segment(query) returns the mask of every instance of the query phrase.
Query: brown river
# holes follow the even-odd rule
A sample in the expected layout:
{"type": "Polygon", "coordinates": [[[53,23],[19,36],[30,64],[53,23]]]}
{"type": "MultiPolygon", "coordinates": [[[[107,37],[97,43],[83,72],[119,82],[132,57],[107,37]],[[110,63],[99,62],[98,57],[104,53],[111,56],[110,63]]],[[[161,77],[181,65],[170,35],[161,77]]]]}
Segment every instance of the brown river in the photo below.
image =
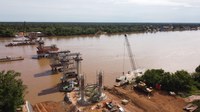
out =
{"type": "MultiPolygon", "coordinates": [[[[128,34],[129,41],[131,45],[132,51],[138,68],[150,69],[155,68],[161,68],[167,71],[172,72],[183,69],[193,73],[195,69],[200,63],[200,31],[185,31],[183,32],[168,32],[148,33],[132,34],[128,34]]],[[[85,75],[87,83],[95,83],[96,77],[96,72],[100,70],[104,71],[104,85],[111,86],[113,85],[117,76],[120,76],[123,71],[123,59],[125,59],[125,72],[129,71],[131,68],[129,59],[126,47],[124,45],[124,35],[103,35],[99,36],[84,36],[62,37],[53,37],[44,39],[46,45],[56,44],[61,50],[69,50],[72,52],[81,52],[83,60],[81,63],[81,73],[85,75]]],[[[4,46],[13,39],[0,38],[0,57],[9,56],[23,56],[25,59],[21,61],[12,62],[0,63],[0,70],[14,70],[21,73],[21,77],[24,83],[28,87],[27,92],[25,99],[30,101],[33,104],[44,101],[62,101],[64,94],[56,91],[56,86],[60,81],[61,74],[52,74],[48,59],[39,59],[41,60],[32,59],[32,56],[36,54],[36,46],[29,46],[7,47],[4,46]]]]}

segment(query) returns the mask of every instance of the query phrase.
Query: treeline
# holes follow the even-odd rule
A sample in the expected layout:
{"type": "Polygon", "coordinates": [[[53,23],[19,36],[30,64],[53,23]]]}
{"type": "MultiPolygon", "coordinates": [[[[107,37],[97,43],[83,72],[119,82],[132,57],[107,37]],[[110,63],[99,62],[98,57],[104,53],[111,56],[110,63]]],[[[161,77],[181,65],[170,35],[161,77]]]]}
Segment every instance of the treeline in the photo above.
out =
{"type": "Polygon", "coordinates": [[[187,30],[191,28],[196,28],[200,26],[200,24],[173,24],[165,23],[167,24],[161,23],[57,23],[33,22],[29,22],[24,24],[23,22],[0,22],[0,36],[3,37],[13,37],[18,32],[41,32],[45,35],[43,36],[59,36],[78,35],[83,35],[92,34],[103,33],[105,32],[110,34],[113,33],[132,32],[145,32],[149,31],[152,32],[157,31],[176,30],[187,30]]]}
{"type": "Polygon", "coordinates": [[[107,23],[109,24],[101,23],[26,23],[24,28],[24,23],[0,23],[0,36],[10,37],[13,36],[18,32],[24,32],[22,31],[29,32],[41,32],[46,36],[59,36],[78,35],[83,35],[100,33],[104,32],[111,33],[130,32],[142,32],[144,31],[144,27],[142,25],[124,24],[113,24],[107,23]]]}
{"type": "Polygon", "coordinates": [[[164,90],[169,91],[180,92],[189,93],[196,90],[200,90],[200,65],[196,68],[196,72],[191,74],[186,71],[183,70],[179,71],[174,72],[176,73],[165,72],[164,70],[160,69],[155,69],[147,70],[144,74],[143,76],[137,78],[136,81],[136,82],[143,81],[149,86],[153,87],[155,88],[157,84],[161,85],[161,89],[164,90]]]}

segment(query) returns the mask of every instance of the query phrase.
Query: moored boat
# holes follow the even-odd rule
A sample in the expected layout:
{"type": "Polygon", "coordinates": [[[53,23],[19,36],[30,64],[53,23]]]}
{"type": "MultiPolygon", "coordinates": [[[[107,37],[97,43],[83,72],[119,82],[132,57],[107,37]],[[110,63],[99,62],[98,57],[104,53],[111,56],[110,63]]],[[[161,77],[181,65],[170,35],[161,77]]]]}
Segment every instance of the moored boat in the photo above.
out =
{"type": "Polygon", "coordinates": [[[4,46],[9,47],[18,46],[31,45],[36,45],[36,42],[12,42],[4,46]]]}
{"type": "Polygon", "coordinates": [[[22,36],[24,37],[17,37],[12,40],[14,42],[23,42],[30,41],[30,39],[26,37],[22,36]]]}
{"type": "Polygon", "coordinates": [[[7,56],[3,58],[0,58],[0,62],[4,62],[15,61],[24,60],[24,58],[20,56],[19,57],[15,57],[7,56]]]}
{"type": "Polygon", "coordinates": [[[19,32],[19,34],[14,36],[17,37],[13,39],[12,42],[4,46],[9,47],[18,46],[31,45],[40,44],[38,43],[43,44],[44,44],[44,42],[41,36],[43,34],[40,32],[30,32],[25,34],[28,36],[24,36],[24,32],[19,32]]]}

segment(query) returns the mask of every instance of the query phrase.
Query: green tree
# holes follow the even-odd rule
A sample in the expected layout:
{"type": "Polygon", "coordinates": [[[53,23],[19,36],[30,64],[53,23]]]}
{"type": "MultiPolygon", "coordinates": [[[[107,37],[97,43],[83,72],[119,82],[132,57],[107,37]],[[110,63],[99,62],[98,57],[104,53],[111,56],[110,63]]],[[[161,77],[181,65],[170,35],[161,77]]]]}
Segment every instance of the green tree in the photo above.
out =
{"type": "Polygon", "coordinates": [[[200,83],[200,71],[199,73],[197,72],[196,72],[192,74],[192,78],[196,81],[200,83]]]}
{"type": "Polygon", "coordinates": [[[142,77],[141,77],[143,81],[145,81],[147,85],[154,87],[155,87],[156,84],[161,82],[162,77],[165,72],[163,71],[165,70],[159,69],[154,69],[150,70],[147,70],[142,77]]]}
{"type": "Polygon", "coordinates": [[[172,81],[173,79],[173,83],[175,83],[176,90],[183,91],[190,91],[193,83],[192,77],[191,76],[187,71],[181,70],[182,71],[177,71],[174,73],[172,79],[173,77],[172,81]]]}
{"type": "MultiPolygon", "coordinates": [[[[143,76],[136,78],[136,82],[143,81],[149,86],[155,87],[156,84],[161,84],[161,89],[169,91],[173,91],[178,92],[180,91],[185,92],[190,92],[194,86],[195,87],[200,88],[200,84],[196,81],[192,77],[187,71],[181,70],[182,71],[177,71],[174,73],[165,72],[164,70],[160,69],[151,69],[146,71],[143,76]]],[[[196,75],[196,73],[193,77],[196,77],[196,80],[200,80],[200,74],[196,75]]]]}
{"type": "Polygon", "coordinates": [[[200,64],[195,70],[195,71],[200,73],[200,64]]]}
{"type": "Polygon", "coordinates": [[[171,84],[173,84],[172,75],[168,72],[164,73],[164,74],[161,81],[161,87],[163,90],[172,91],[176,89],[174,87],[176,86],[171,84]]]}
{"type": "Polygon", "coordinates": [[[200,72],[194,72],[196,73],[192,73],[192,77],[194,81],[194,85],[199,89],[200,89],[200,72]]]}
{"type": "Polygon", "coordinates": [[[26,87],[23,83],[21,79],[19,79],[20,75],[20,73],[13,71],[6,71],[8,72],[3,71],[1,72],[0,73],[0,112],[15,112],[18,107],[24,103],[24,94],[26,87]]]}

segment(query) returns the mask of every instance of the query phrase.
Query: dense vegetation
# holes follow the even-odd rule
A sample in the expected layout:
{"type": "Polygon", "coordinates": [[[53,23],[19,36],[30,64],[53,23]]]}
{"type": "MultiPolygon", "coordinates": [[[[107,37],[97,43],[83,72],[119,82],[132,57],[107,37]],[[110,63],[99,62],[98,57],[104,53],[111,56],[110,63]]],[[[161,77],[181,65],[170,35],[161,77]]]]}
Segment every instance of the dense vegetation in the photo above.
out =
{"type": "Polygon", "coordinates": [[[181,71],[177,71],[174,73],[165,72],[164,70],[160,69],[151,69],[146,71],[143,76],[137,78],[136,81],[136,82],[143,81],[149,86],[154,87],[156,87],[156,84],[161,84],[161,88],[162,90],[171,91],[179,92],[190,93],[191,91],[198,90],[200,89],[200,72],[196,72],[191,74],[186,71],[182,70],[181,71]]]}
{"type": "Polygon", "coordinates": [[[3,37],[10,37],[14,36],[17,32],[23,32],[21,31],[30,32],[41,32],[46,36],[60,36],[75,35],[94,34],[105,32],[110,34],[111,33],[133,32],[140,32],[153,31],[178,30],[189,30],[185,27],[188,27],[193,28],[191,27],[197,28],[200,24],[174,24],[150,23],[41,23],[30,22],[25,24],[25,26],[23,22],[1,22],[0,25],[0,36],[3,37]],[[170,27],[166,29],[165,28],[166,26],[170,27]]]}
{"type": "Polygon", "coordinates": [[[24,92],[26,87],[23,84],[22,80],[20,78],[19,80],[20,73],[19,73],[12,71],[6,71],[8,72],[3,71],[1,72],[0,73],[0,112],[15,112],[18,107],[24,103],[24,92]]]}
{"type": "Polygon", "coordinates": [[[200,64],[195,70],[197,73],[200,73],[200,64]]]}

